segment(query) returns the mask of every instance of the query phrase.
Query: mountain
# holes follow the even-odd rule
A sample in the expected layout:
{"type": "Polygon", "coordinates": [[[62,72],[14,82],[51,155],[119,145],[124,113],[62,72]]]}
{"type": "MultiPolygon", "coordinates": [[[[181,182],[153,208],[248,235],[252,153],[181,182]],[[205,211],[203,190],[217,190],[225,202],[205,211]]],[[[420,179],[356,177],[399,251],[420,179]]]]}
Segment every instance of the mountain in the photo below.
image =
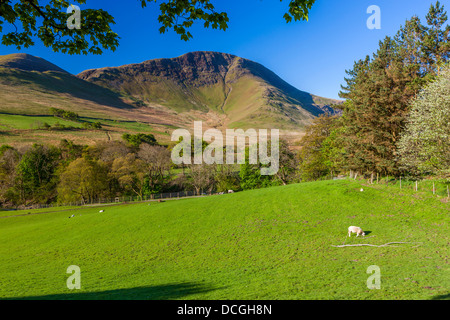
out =
{"type": "Polygon", "coordinates": [[[320,97],[301,91],[290,85],[274,73],[260,64],[230,54],[204,51],[188,53],[176,58],[151,60],[136,64],[87,70],[77,75],[79,78],[112,90],[123,95],[136,98],[144,105],[166,107],[180,114],[195,112],[206,114],[216,113],[221,120],[214,126],[233,128],[261,128],[299,129],[306,125],[315,117],[325,112],[334,112],[329,106],[340,101],[320,97]]]}
{"type": "Polygon", "coordinates": [[[174,113],[154,108],[141,108],[133,98],[123,96],[111,90],[80,79],[46,60],[26,54],[12,54],[0,56],[0,145],[7,144],[18,147],[35,143],[43,143],[58,144],[62,138],[69,139],[76,143],[89,145],[106,140],[120,140],[123,133],[152,133],[159,141],[166,142],[170,139],[168,127],[181,125],[174,113]],[[50,108],[64,109],[78,113],[81,118],[81,122],[67,121],[53,117],[50,112],[50,108]],[[82,127],[83,123],[94,123],[100,121],[102,124],[102,130],[86,129],[82,127]],[[69,128],[62,130],[42,130],[46,124],[55,125],[64,125],[69,128]]]}
{"type": "Polygon", "coordinates": [[[94,116],[105,114],[98,110],[110,109],[133,108],[132,104],[127,104],[118,94],[110,90],[82,80],[46,60],[26,54],[13,54],[0,57],[0,108],[0,112],[15,114],[47,114],[50,107],[61,108],[94,116]]]}
{"type": "Polygon", "coordinates": [[[63,137],[78,143],[91,144],[100,141],[121,139],[122,133],[152,133],[163,143],[170,143],[170,133],[175,127],[192,129],[194,120],[202,120],[205,128],[256,128],[273,128],[284,129],[289,139],[298,140],[305,126],[316,116],[332,110],[329,106],[340,101],[320,97],[298,90],[284,81],[274,73],[258,63],[229,54],[213,52],[192,52],[176,58],[150,60],[142,63],[88,70],[75,76],[48,61],[28,54],[13,54],[0,56],[0,144],[17,145],[36,142],[58,143],[63,137]],[[63,122],[51,116],[50,107],[72,111],[79,114],[81,122],[63,122]],[[43,131],[44,124],[59,124],[68,126],[64,131],[43,131]],[[104,125],[100,131],[82,127],[82,122],[100,122],[104,125]]]}
{"type": "Polygon", "coordinates": [[[10,68],[17,69],[25,71],[35,71],[40,72],[51,71],[55,71],[64,73],[68,73],[68,72],[53,64],[44,59],[37,57],[24,53],[19,53],[15,54],[0,56],[0,68],[10,68]]]}
{"type": "Polygon", "coordinates": [[[147,108],[141,108],[134,98],[124,96],[109,89],[81,79],[71,74],[57,66],[43,59],[27,54],[20,53],[0,56],[0,113],[18,115],[48,115],[51,107],[73,111],[83,116],[102,119],[121,120],[142,121],[148,123],[163,125],[172,125],[177,124],[175,118],[163,110],[158,110],[147,108]]]}

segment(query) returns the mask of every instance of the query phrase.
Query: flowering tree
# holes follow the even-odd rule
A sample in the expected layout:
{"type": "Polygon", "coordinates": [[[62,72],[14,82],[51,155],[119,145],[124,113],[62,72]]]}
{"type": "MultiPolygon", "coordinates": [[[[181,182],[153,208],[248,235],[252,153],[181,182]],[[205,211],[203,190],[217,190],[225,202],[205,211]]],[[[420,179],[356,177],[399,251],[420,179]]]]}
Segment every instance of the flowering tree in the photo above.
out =
{"type": "Polygon", "coordinates": [[[413,101],[406,128],[398,144],[398,150],[401,162],[406,169],[411,170],[415,173],[441,173],[450,169],[450,66],[446,66],[442,71],[439,77],[434,81],[425,87],[415,100],[413,101]]]}

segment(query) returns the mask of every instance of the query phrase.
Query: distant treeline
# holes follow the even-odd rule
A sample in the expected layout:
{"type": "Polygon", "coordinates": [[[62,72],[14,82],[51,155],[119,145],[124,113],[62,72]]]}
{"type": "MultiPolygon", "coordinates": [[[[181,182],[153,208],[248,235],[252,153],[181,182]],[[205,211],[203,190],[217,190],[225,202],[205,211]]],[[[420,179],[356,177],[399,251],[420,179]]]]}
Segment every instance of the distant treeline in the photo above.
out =
{"type": "Polygon", "coordinates": [[[79,116],[77,113],[69,111],[56,108],[53,107],[49,109],[50,114],[56,117],[58,117],[67,120],[75,121],[79,121],[79,116]]]}
{"type": "MultiPolygon", "coordinates": [[[[160,146],[152,134],[123,134],[123,141],[111,141],[99,143],[93,146],[79,145],[67,140],[62,140],[58,146],[35,144],[26,148],[16,149],[7,145],[0,146],[0,205],[4,207],[30,207],[34,205],[56,203],[65,204],[74,202],[91,203],[102,199],[127,196],[143,198],[153,194],[168,192],[194,191],[198,193],[215,191],[222,192],[252,189],[301,181],[297,173],[298,162],[295,153],[290,150],[285,142],[280,143],[280,170],[276,176],[264,176],[260,174],[261,165],[247,163],[240,165],[199,165],[177,166],[173,164],[171,157],[171,147],[160,146]]],[[[203,141],[203,149],[208,145],[203,141]]]]}
{"type": "MultiPolygon", "coordinates": [[[[71,121],[78,122],[82,123],[80,128],[89,130],[94,129],[102,129],[101,121],[91,122],[82,121],[78,114],[74,112],[56,108],[53,107],[49,109],[49,113],[55,117],[71,121]]],[[[52,126],[45,122],[38,127],[41,129],[58,131],[71,130],[75,130],[79,129],[78,127],[63,125],[58,122],[52,126]]]]}

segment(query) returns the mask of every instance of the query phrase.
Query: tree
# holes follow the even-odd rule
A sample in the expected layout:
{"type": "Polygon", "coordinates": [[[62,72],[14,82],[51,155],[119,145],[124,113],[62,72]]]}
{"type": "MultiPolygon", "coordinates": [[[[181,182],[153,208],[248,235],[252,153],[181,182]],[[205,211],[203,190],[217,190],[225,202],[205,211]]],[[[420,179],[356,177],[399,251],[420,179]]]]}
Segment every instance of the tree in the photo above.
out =
{"type": "Polygon", "coordinates": [[[387,175],[397,175],[401,173],[399,159],[397,152],[397,144],[403,131],[410,108],[411,100],[416,97],[425,84],[434,78],[439,71],[440,64],[449,60],[449,27],[443,24],[448,20],[443,8],[438,1],[435,6],[432,5],[427,16],[428,26],[423,26],[418,17],[413,17],[402,26],[394,38],[388,37],[381,41],[378,50],[371,58],[367,57],[355,63],[353,70],[346,72],[350,76],[344,80],[348,83],[343,88],[339,96],[348,100],[341,106],[342,116],[339,122],[342,126],[339,130],[345,150],[342,154],[347,169],[356,170],[363,174],[368,173],[379,173],[387,175]]]}
{"type": "Polygon", "coordinates": [[[14,183],[16,179],[16,167],[20,160],[20,156],[17,150],[12,147],[7,145],[0,146],[0,204],[7,202],[17,203],[17,195],[14,191],[14,183]]]}
{"type": "Polygon", "coordinates": [[[110,164],[117,158],[125,156],[131,152],[131,148],[128,147],[124,142],[112,140],[113,141],[109,141],[101,142],[97,143],[95,147],[91,148],[89,154],[96,159],[104,161],[106,163],[110,164]]]}
{"type": "MultiPolygon", "coordinates": [[[[261,175],[261,169],[263,165],[259,161],[255,164],[251,164],[249,159],[250,151],[248,146],[245,150],[245,162],[242,164],[240,164],[239,179],[240,177],[240,186],[242,190],[247,190],[263,188],[272,185],[273,176],[261,175]]],[[[257,146],[251,146],[256,147],[257,146]]]]}
{"type": "Polygon", "coordinates": [[[312,124],[306,128],[305,136],[302,138],[299,144],[301,148],[298,154],[299,160],[299,169],[302,180],[307,181],[320,179],[320,178],[329,174],[330,170],[326,163],[326,159],[323,150],[324,141],[329,137],[333,123],[337,117],[324,114],[313,120],[312,124]]]}
{"type": "Polygon", "coordinates": [[[106,194],[108,187],[108,167],[101,161],[93,160],[89,160],[85,158],[79,158],[69,164],[67,168],[61,173],[57,190],[58,192],[58,202],[65,204],[80,201],[84,204],[93,202],[106,194]]]}
{"type": "Polygon", "coordinates": [[[129,143],[132,147],[139,148],[139,146],[143,143],[144,143],[151,145],[158,145],[157,141],[154,136],[153,134],[147,134],[139,133],[134,135],[126,133],[122,137],[125,141],[129,143]]]}
{"type": "Polygon", "coordinates": [[[81,157],[83,152],[84,146],[75,144],[74,142],[66,139],[62,139],[59,145],[59,149],[61,153],[61,159],[64,161],[69,162],[81,157]]]}
{"type": "Polygon", "coordinates": [[[298,170],[299,160],[297,156],[289,147],[288,143],[284,140],[279,140],[279,169],[276,174],[276,178],[284,185],[286,185],[295,181],[298,180],[298,170]]]}
{"type": "MultiPolygon", "coordinates": [[[[115,51],[119,44],[119,35],[112,31],[111,25],[115,24],[114,18],[108,12],[101,9],[83,9],[80,18],[80,28],[67,28],[67,21],[73,13],[66,13],[71,4],[66,0],[52,0],[44,2],[43,0],[18,0],[13,4],[11,0],[2,0],[0,4],[0,33],[3,33],[3,26],[5,22],[15,30],[2,35],[2,44],[16,46],[19,50],[22,46],[27,48],[35,44],[33,38],[38,38],[46,47],[50,47],[56,52],[61,52],[71,54],[102,54],[104,49],[115,51]]],[[[211,0],[138,0],[142,8],[146,7],[148,3],[159,3],[160,14],[157,21],[162,25],[159,30],[161,34],[171,29],[180,35],[181,39],[187,41],[193,37],[189,30],[196,21],[203,22],[203,27],[208,28],[227,30],[229,19],[226,12],[216,12],[211,0]]],[[[289,10],[284,15],[284,19],[288,22],[308,19],[309,12],[316,0],[289,0],[289,10]]],[[[87,0],[76,0],[79,5],[87,4],[87,0]]]]}
{"type": "Polygon", "coordinates": [[[144,193],[146,179],[147,169],[145,162],[137,158],[135,154],[131,153],[126,156],[115,159],[112,165],[112,172],[122,187],[127,191],[131,191],[137,195],[142,201],[144,193]]]}
{"type": "Polygon", "coordinates": [[[445,25],[448,19],[447,13],[444,9],[444,6],[441,6],[438,0],[435,5],[431,5],[428,13],[426,17],[427,21],[428,27],[424,28],[425,32],[423,39],[423,45],[422,50],[424,55],[424,59],[427,65],[428,71],[429,72],[439,76],[441,66],[450,60],[450,25],[445,25]]]}
{"type": "Polygon", "coordinates": [[[213,164],[208,164],[202,163],[204,164],[194,164],[189,166],[190,170],[189,179],[190,184],[193,186],[197,194],[200,194],[201,191],[205,191],[209,192],[213,190],[215,181],[216,170],[216,166],[213,164]]]}
{"type": "Polygon", "coordinates": [[[217,165],[214,171],[215,171],[214,182],[215,180],[215,188],[217,192],[226,192],[229,190],[237,191],[236,190],[240,189],[238,172],[235,171],[235,165],[229,165],[223,164],[221,165],[217,165]]]}
{"type": "Polygon", "coordinates": [[[170,151],[166,147],[151,145],[143,142],[137,155],[144,163],[146,168],[146,174],[147,180],[146,184],[148,193],[160,193],[164,188],[166,183],[170,176],[170,170],[172,166],[171,155],[170,151]]]}
{"type": "Polygon", "coordinates": [[[56,147],[49,147],[35,143],[31,148],[28,149],[22,157],[17,167],[17,174],[15,186],[19,193],[22,204],[28,201],[36,203],[45,203],[53,197],[56,196],[54,194],[56,183],[56,177],[55,173],[59,162],[60,152],[56,147]]]}
{"type": "Polygon", "coordinates": [[[420,20],[416,15],[410,19],[406,21],[404,26],[401,26],[394,39],[400,56],[402,58],[405,70],[413,81],[409,84],[414,92],[417,93],[420,89],[431,77],[429,74],[429,68],[426,64],[423,49],[424,38],[426,31],[426,27],[422,25],[420,20]]]}
{"type": "Polygon", "coordinates": [[[52,108],[49,109],[49,113],[54,116],[57,117],[68,120],[75,121],[79,121],[79,116],[77,113],[52,107],[52,108]]]}
{"type": "Polygon", "coordinates": [[[417,174],[431,173],[436,174],[450,169],[450,66],[448,66],[442,70],[437,80],[427,85],[417,98],[413,101],[411,111],[408,118],[406,128],[398,144],[400,160],[403,165],[410,171],[417,174]]]}

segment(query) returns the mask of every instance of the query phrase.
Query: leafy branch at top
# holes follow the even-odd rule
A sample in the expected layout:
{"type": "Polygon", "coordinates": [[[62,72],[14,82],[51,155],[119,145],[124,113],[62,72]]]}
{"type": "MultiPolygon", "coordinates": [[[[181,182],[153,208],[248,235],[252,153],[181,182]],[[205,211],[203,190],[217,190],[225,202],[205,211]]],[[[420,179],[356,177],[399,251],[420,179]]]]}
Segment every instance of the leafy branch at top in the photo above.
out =
{"type": "MultiPolygon", "coordinates": [[[[81,29],[69,29],[66,24],[67,20],[72,14],[65,11],[71,4],[66,0],[52,0],[48,1],[36,0],[0,0],[0,24],[1,44],[8,46],[13,45],[19,49],[23,47],[27,48],[35,44],[34,39],[38,38],[46,47],[51,47],[53,51],[71,54],[102,54],[104,50],[116,50],[119,44],[119,35],[112,31],[111,26],[115,24],[114,17],[102,9],[83,9],[80,19],[81,29]],[[14,27],[13,31],[2,33],[5,22],[14,27]]],[[[193,37],[189,30],[195,22],[202,21],[204,28],[210,28],[224,30],[228,28],[229,18],[227,12],[217,12],[211,0],[139,0],[142,8],[146,7],[148,3],[159,3],[159,11],[158,22],[162,25],[159,29],[160,33],[164,33],[171,29],[180,35],[181,39],[187,41],[193,37]]],[[[286,22],[302,20],[307,20],[309,12],[316,0],[291,0],[289,4],[289,10],[284,16],[286,22]]],[[[87,0],[77,0],[76,2],[81,5],[86,4],[87,0]]]]}

